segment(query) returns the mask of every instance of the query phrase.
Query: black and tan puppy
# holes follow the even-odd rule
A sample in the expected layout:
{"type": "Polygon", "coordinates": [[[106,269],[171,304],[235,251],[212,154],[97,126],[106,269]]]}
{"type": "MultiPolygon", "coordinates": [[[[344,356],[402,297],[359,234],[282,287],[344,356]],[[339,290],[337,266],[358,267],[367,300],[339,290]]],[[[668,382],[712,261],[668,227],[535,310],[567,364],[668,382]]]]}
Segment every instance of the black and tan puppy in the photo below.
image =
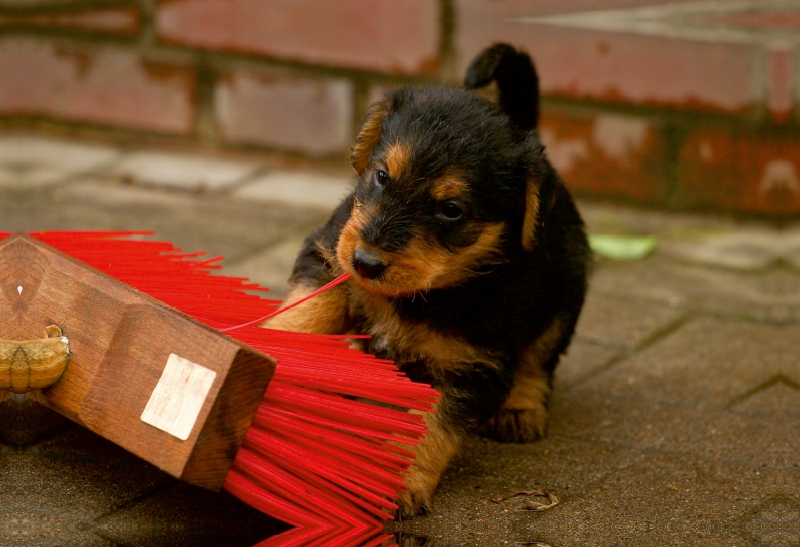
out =
{"type": "Polygon", "coordinates": [[[411,516],[426,510],[442,473],[466,434],[479,431],[503,441],[528,442],[545,434],[553,370],[569,342],[584,299],[589,251],[581,220],[572,199],[545,156],[536,129],[538,114],[538,83],[529,56],[501,43],[481,53],[470,68],[465,83],[470,89],[497,81],[500,95],[499,107],[463,89],[440,87],[395,89],[371,108],[350,157],[359,180],[354,192],[337,208],[329,222],[309,237],[295,264],[288,303],[297,300],[346,271],[353,279],[275,319],[269,327],[320,333],[370,333],[369,352],[393,360],[413,380],[431,384],[443,394],[437,414],[425,414],[429,432],[423,444],[412,448],[417,457],[407,478],[408,491],[401,500],[401,515],[411,516]]]}

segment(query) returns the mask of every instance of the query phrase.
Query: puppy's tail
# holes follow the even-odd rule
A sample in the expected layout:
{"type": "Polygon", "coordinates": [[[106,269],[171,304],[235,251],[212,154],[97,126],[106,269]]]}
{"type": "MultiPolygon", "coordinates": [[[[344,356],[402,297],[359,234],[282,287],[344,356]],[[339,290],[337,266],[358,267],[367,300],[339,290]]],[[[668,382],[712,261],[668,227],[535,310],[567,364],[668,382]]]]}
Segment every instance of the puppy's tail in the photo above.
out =
{"type": "Polygon", "coordinates": [[[472,62],[467,71],[464,83],[469,90],[483,87],[494,81],[498,83],[500,107],[518,127],[526,131],[536,128],[539,114],[539,92],[538,77],[530,57],[524,52],[515,50],[511,45],[498,43],[482,51],[472,62]]]}

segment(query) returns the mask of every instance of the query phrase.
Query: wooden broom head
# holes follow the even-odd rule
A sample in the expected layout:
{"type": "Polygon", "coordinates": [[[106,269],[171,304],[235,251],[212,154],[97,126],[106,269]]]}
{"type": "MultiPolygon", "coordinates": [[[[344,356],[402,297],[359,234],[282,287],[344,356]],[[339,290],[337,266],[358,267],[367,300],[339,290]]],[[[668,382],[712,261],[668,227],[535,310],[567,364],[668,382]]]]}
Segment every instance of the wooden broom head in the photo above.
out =
{"type": "Polygon", "coordinates": [[[276,361],[200,323],[153,298],[25,234],[14,234],[0,242],[0,339],[0,374],[13,374],[18,389],[27,372],[38,378],[42,359],[38,351],[61,345],[68,347],[68,363],[60,379],[51,387],[30,391],[27,395],[176,477],[196,485],[219,491],[274,372],[276,361]],[[56,331],[49,329],[49,340],[42,339],[44,329],[52,325],[61,326],[65,340],[58,339],[56,331]]]}

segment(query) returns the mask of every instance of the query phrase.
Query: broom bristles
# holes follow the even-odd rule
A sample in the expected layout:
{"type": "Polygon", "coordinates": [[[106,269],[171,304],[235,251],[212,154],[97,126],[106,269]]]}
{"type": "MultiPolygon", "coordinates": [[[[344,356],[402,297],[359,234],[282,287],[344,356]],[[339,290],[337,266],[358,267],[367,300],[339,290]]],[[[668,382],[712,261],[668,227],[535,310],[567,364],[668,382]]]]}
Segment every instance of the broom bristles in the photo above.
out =
{"type": "Polygon", "coordinates": [[[242,278],[211,275],[220,258],[197,260],[203,253],[183,254],[169,243],[140,239],[151,232],[117,231],[96,232],[54,231],[30,235],[211,326],[276,359],[278,366],[223,487],[253,507],[296,527],[262,542],[256,547],[366,547],[382,545],[392,537],[384,533],[380,519],[392,518],[389,511],[398,507],[393,501],[403,488],[402,476],[411,462],[411,453],[397,445],[418,443],[426,431],[421,415],[345,398],[357,397],[409,409],[430,412],[439,395],[427,386],[410,382],[393,364],[352,349],[344,336],[322,336],[265,329],[245,324],[274,312],[280,303],[250,293],[267,290],[242,278]]]}

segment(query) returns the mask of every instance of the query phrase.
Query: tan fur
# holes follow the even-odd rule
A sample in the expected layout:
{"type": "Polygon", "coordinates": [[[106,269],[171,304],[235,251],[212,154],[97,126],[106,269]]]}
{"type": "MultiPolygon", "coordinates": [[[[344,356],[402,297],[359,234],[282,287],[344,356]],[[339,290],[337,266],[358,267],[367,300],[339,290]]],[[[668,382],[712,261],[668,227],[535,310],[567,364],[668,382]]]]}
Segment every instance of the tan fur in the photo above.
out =
{"type": "Polygon", "coordinates": [[[468,187],[465,182],[454,177],[448,177],[435,182],[431,192],[431,197],[437,201],[445,201],[459,198],[464,194],[468,187]]]}
{"type": "Polygon", "coordinates": [[[355,251],[360,248],[364,249],[369,248],[378,258],[389,261],[387,257],[381,254],[379,250],[367,245],[361,238],[360,232],[375,213],[374,208],[363,206],[360,202],[356,202],[350,217],[340,233],[339,239],[336,249],[336,258],[338,266],[344,271],[348,272],[352,275],[358,277],[353,268],[352,264],[355,251]]]}
{"type": "Polygon", "coordinates": [[[384,101],[373,105],[370,110],[359,134],[356,139],[355,144],[351,152],[351,164],[356,172],[359,176],[365,171],[369,164],[369,156],[380,140],[382,133],[382,125],[384,117],[389,113],[389,105],[384,101]]]}
{"type": "Polygon", "coordinates": [[[499,440],[519,442],[529,442],[545,435],[548,420],[547,401],[551,392],[550,375],[544,368],[545,363],[550,359],[563,335],[564,326],[561,321],[555,320],[546,330],[521,353],[520,364],[515,376],[514,385],[509,396],[503,406],[485,427],[485,432],[499,440]]]}
{"type": "Polygon", "coordinates": [[[368,333],[388,347],[372,347],[372,351],[388,349],[395,355],[402,356],[403,360],[410,361],[424,359],[434,374],[448,370],[467,369],[477,365],[496,368],[500,365],[491,353],[477,349],[461,339],[434,332],[422,325],[405,322],[398,316],[392,303],[383,297],[368,292],[355,286],[351,291],[351,313],[359,312],[367,317],[371,325],[368,333]]]}
{"type": "MultiPolygon", "coordinates": [[[[277,316],[261,325],[268,328],[298,332],[325,334],[345,332],[346,326],[347,292],[343,285],[339,285],[277,316]]],[[[292,288],[284,303],[284,307],[298,301],[315,291],[317,287],[299,285],[292,288]]]]}
{"type": "Polygon", "coordinates": [[[505,223],[496,223],[485,225],[475,244],[454,253],[420,238],[413,239],[401,252],[380,254],[381,259],[388,264],[388,268],[380,278],[370,280],[361,278],[352,268],[352,257],[357,247],[362,244],[359,233],[364,221],[359,211],[347,223],[342,231],[337,248],[339,264],[343,270],[352,274],[354,281],[373,293],[389,296],[410,295],[415,293],[454,285],[461,281],[474,275],[474,269],[485,264],[495,262],[500,255],[500,246],[505,229],[505,223]]]}
{"type": "Polygon", "coordinates": [[[390,146],[386,153],[385,162],[388,174],[391,179],[396,180],[405,172],[409,169],[409,164],[411,156],[410,152],[407,146],[399,143],[395,143],[390,146]]]}
{"type": "Polygon", "coordinates": [[[533,176],[530,176],[527,181],[526,198],[526,208],[523,222],[522,239],[522,246],[524,250],[528,252],[532,251],[536,244],[537,235],[536,231],[539,214],[540,205],[539,192],[539,184],[533,176]]]}
{"type": "Polygon", "coordinates": [[[462,440],[458,434],[443,427],[437,413],[422,413],[428,431],[423,444],[404,446],[416,455],[414,462],[410,467],[405,479],[408,490],[401,495],[399,502],[402,510],[409,515],[416,514],[420,506],[426,509],[430,507],[431,501],[442,474],[455,454],[459,450],[462,440]]]}

